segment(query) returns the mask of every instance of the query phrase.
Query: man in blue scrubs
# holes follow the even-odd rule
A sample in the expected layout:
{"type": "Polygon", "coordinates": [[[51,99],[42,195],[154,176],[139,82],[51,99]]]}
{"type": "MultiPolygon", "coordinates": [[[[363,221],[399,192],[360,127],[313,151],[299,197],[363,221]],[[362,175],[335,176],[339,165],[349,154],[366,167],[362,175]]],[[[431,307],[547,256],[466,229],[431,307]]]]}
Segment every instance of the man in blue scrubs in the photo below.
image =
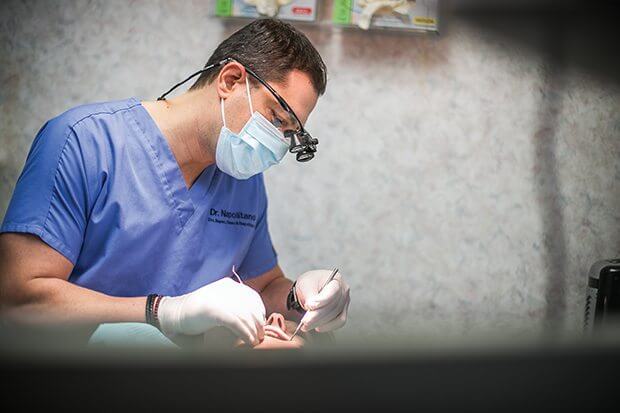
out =
{"type": "Polygon", "coordinates": [[[290,140],[300,135],[305,146],[298,159],[317,150],[315,141],[302,128],[326,86],[326,68],[319,54],[305,36],[289,24],[268,18],[250,23],[220,44],[191,88],[177,97],[144,103],[134,98],[76,107],[48,121],[35,138],[0,230],[0,301],[4,317],[21,321],[87,323],[147,322],[161,329],[167,336],[201,334],[213,326],[224,325],[252,346],[263,340],[265,316],[275,311],[297,321],[306,310],[302,330],[331,331],[345,324],[349,302],[349,288],[340,275],[327,283],[331,271],[315,270],[300,275],[295,284],[283,276],[268,232],[266,195],[262,171],[280,161],[293,145],[290,140]],[[239,274],[243,282],[232,280],[233,271],[239,274]]]}

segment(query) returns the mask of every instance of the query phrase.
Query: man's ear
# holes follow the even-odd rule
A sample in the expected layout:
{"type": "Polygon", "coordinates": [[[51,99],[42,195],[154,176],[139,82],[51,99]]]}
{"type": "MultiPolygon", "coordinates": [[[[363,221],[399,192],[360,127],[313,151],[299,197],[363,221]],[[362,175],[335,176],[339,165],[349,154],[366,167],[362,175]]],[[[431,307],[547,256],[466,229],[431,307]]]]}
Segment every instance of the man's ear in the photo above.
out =
{"type": "Polygon", "coordinates": [[[237,85],[244,84],[247,73],[244,67],[240,63],[234,62],[227,63],[220,71],[216,80],[216,84],[218,96],[225,99],[233,93],[234,89],[237,85]]]}

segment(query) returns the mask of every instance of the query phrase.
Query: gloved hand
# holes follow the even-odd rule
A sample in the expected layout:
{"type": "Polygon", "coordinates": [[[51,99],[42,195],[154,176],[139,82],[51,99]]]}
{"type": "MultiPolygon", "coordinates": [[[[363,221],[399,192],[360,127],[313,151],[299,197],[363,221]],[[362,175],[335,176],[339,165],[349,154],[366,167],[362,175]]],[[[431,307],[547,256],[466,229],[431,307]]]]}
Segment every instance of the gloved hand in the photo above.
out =
{"type": "Polygon", "coordinates": [[[161,329],[168,336],[179,334],[193,335],[200,334],[215,326],[224,326],[228,328],[251,347],[263,341],[266,310],[259,294],[250,287],[236,282],[229,278],[223,278],[187,294],[175,297],[163,297],[160,302],[158,312],[158,317],[161,329]]]}
{"type": "Polygon", "coordinates": [[[303,319],[304,321],[301,327],[302,331],[306,332],[314,329],[318,332],[325,332],[334,330],[343,326],[346,321],[348,308],[350,300],[349,287],[343,280],[339,271],[336,275],[335,278],[326,285],[325,284],[333,270],[313,270],[304,273],[298,277],[295,286],[295,291],[299,303],[307,312],[303,319]],[[319,294],[319,291],[324,284],[325,286],[319,294]]]}

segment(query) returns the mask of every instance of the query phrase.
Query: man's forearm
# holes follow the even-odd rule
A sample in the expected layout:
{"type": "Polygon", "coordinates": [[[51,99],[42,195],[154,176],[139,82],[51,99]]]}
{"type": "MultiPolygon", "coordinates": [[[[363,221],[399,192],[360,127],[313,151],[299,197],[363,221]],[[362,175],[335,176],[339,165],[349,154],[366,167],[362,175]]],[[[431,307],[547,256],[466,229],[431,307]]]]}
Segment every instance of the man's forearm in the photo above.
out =
{"type": "Polygon", "coordinates": [[[146,297],[125,298],[113,297],[73,284],[68,281],[74,266],[68,259],[49,246],[36,236],[30,234],[12,233],[1,233],[0,238],[0,315],[4,318],[26,323],[50,323],[97,324],[105,322],[144,321],[146,297]]]}
{"type": "Polygon", "coordinates": [[[38,277],[30,280],[21,288],[19,293],[13,295],[10,300],[3,296],[2,309],[2,315],[10,320],[28,323],[47,323],[94,324],[109,322],[145,322],[146,297],[113,297],[79,286],[58,278],[50,277],[38,277]]]}
{"type": "Polygon", "coordinates": [[[292,285],[292,281],[284,277],[278,277],[269,283],[260,293],[266,308],[267,316],[272,313],[275,312],[282,314],[287,320],[300,321],[302,315],[294,310],[287,310],[286,305],[286,299],[292,285]]]}

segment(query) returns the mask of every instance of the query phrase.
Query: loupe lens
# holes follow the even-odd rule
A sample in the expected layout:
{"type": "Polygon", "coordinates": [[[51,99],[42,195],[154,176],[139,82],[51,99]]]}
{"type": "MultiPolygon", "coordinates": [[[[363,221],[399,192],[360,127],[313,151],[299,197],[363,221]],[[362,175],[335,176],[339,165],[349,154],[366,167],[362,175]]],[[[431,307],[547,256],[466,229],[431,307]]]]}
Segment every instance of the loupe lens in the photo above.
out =
{"type": "Polygon", "coordinates": [[[318,144],[318,139],[311,137],[306,131],[294,131],[290,130],[285,132],[285,136],[290,139],[290,143],[289,152],[296,153],[296,159],[300,162],[306,162],[313,159],[316,148],[316,144],[318,144]]]}
{"type": "Polygon", "coordinates": [[[304,151],[304,145],[300,145],[302,144],[293,147],[290,147],[289,150],[292,153],[297,153],[302,151],[303,149],[304,151]]]}
{"type": "Polygon", "coordinates": [[[297,153],[303,150],[304,148],[304,144],[302,143],[300,138],[298,134],[294,131],[286,131],[284,136],[290,138],[290,144],[289,151],[292,153],[297,153]]]}
{"type": "Polygon", "coordinates": [[[310,160],[314,157],[314,154],[312,152],[305,151],[297,153],[296,157],[297,161],[302,162],[306,162],[310,160]]]}

